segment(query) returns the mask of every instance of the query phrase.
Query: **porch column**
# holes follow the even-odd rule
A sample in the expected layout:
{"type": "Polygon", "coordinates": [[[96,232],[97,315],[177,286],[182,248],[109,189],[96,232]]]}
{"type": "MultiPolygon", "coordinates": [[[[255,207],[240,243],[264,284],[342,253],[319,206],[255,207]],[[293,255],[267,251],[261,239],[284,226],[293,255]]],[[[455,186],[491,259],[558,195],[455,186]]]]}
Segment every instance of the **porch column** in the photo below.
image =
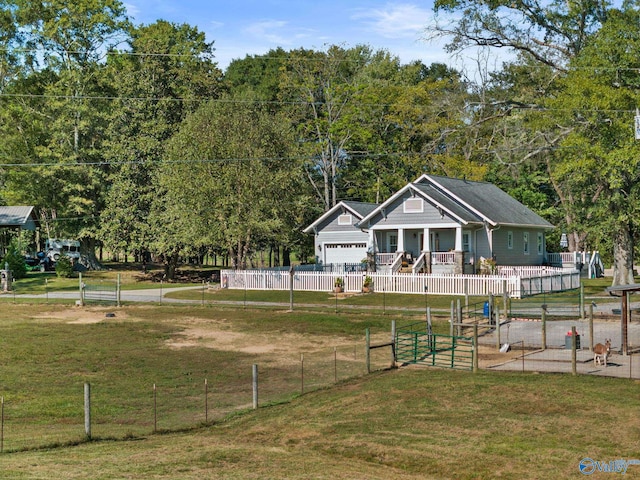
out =
{"type": "Polygon", "coordinates": [[[454,251],[455,255],[455,259],[454,274],[460,274],[464,273],[464,253],[462,250],[462,226],[456,227],[455,242],[455,247],[454,251]]]}
{"type": "Polygon", "coordinates": [[[367,256],[367,271],[374,272],[376,271],[377,259],[376,255],[378,251],[376,243],[376,237],[374,229],[369,229],[368,235],[367,256]]]}
{"type": "Polygon", "coordinates": [[[431,255],[430,232],[430,228],[426,227],[423,232],[423,245],[422,251],[426,253],[425,256],[425,265],[424,269],[427,274],[432,274],[432,259],[431,255]]]}
{"type": "Polygon", "coordinates": [[[397,251],[400,252],[404,252],[405,248],[404,235],[404,229],[400,228],[398,230],[398,238],[397,251]]]}
{"type": "Polygon", "coordinates": [[[454,250],[457,251],[462,251],[462,226],[458,226],[457,228],[456,226],[455,237],[455,246],[454,250]]]}

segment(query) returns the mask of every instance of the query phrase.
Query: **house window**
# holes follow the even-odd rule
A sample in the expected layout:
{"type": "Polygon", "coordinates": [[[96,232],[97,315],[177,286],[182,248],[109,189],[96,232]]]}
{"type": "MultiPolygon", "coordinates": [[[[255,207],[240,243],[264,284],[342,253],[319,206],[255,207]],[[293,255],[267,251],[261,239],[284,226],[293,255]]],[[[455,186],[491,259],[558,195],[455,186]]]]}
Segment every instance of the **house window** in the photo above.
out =
{"type": "Polygon", "coordinates": [[[530,252],[529,247],[529,232],[523,232],[523,251],[525,255],[529,255],[530,252]]]}
{"type": "Polygon", "coordinates": [[[537,251],[538,255],[542,255],[543,253],[543,234],[540,232],[538,232],[537,235],[537,251]]]}
{"type": "Polygon", "coordinates": [[[418,198],[409,198],[404,201],[403,205],[403,209],[404,213],[423,213],[423,203],[422,199],[418,198]]]}
{"type": "Polygon", "coordinates": [[[471,251],[470,246],[470,233],[466,232],[464,232],[462,238],[462,247],[464,252],[469,252],[471,251]]]}
{"type": "Polygon", "coordinates": [[[512,231],[508,231],[507,234],[507,248],[509,249],[513,249],[513,233],[512,231]]]}
{"type": "Polygon", "coordinates": [[[389,237],[389,252],[393,253],[397,251],[398,238],[398,234],[390,234],[389,237]]]}
{"type": "Polygon", "coordinates": [[[338,225],[352,225],[352,215],[348,214],[343,214],[338,217],[338,225]]]}

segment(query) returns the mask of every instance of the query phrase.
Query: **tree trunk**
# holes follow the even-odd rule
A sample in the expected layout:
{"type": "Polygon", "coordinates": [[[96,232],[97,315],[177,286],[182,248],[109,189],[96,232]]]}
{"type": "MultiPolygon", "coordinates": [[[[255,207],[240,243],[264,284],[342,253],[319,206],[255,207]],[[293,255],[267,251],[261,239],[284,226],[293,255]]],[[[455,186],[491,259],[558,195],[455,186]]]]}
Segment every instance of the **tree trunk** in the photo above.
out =
{"type": "MultiPolygon", "coordinates": [[[[96,243],[95,239],[91,238],[86,238],[81,240],[81,244],[80,248],[82,257],[81,262],[87,269],[92,270],[101,270],[104,268],[98,259],[95,254],[96,247],[96,243]]],[[[100,253],[102,256],[102,247],[100,247],[100,253]]]]}
{"type": "Polygon", "coordinates": [[[164,268],[165,276],[167,280],[174,280],[177,268],[179,256],[177,252],[173,252],[169,257],[165,256],[165,261],[164,268]]]}
{"type": "Polygon", "coordinates": [[[615,233],[614,244],[614,254],[613,277],[612,286],[634,284],[633,258],[634,246],[632,234],[628,225],[624,225],[615,233]]]}

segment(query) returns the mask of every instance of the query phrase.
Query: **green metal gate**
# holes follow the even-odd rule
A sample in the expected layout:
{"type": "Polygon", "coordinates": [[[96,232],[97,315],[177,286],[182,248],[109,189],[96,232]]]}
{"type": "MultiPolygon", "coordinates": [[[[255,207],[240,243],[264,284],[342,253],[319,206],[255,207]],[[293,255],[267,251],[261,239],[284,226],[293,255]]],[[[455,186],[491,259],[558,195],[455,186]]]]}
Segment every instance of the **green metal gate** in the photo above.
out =
{"type": "Polygon", "coordinates": [[[420,322],[401,327],[396,329],[396,359],[399,363],[410,364],[418,364],[452,368],[469,370],[473,369],[473,338],[461,336],[455,336],[429,333],[425,322],[420,322]]]}

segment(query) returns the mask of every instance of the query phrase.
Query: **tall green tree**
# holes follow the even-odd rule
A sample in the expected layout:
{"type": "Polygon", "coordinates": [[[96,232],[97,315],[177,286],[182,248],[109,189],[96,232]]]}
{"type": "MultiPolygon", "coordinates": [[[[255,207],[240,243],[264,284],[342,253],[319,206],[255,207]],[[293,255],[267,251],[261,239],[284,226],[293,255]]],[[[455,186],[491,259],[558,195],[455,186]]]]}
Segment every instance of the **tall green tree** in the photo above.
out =
{"type": "Polygon", "coordinates": [[[640,103],[640,79],[637,74],[640,64],[640,12],[634,9],[624,10],[610,10],[607,20],[571,64],[568,74],[561,83],[562,88],[547,104],[554,113],[552,122],[563,125],[567,132],[557,155],[560,161],[554,165],[552,175],[564,184],[573,195],[571,206],[580,222],[578,227],[589,232],[592,243],[612,246],[614,258],[614,285],[634,283],[633,268],[634,246],[640,232],[640,140],[635,138],[633,126],[635,110],[640,103]]]}
{"type": "Polygon", "coordinates": [[[36,206],[49,233],[53,235],[72,235],[82,238],[86,253],[92,253],[91,246],[96,237],[98,215],[101,209],[107,170],[103,163],[102,146],[111,91],[103,73],[102,55],[125,37],[129,25],[123,4],[117,0],[32,2],[23,0],[2,2],[13,16],[13,54],[19,56],[25,73],[18,78],[12,87],[18,99],[9,106],[10,116],[5,116],[0,127],[18,156],[5,156],[4,162],[14,165],[6,170],[5,185],[10,197],[21,199],[36,206]],[[29,134],[21,137],[22,130],[29,134]],[[16,167],[20,162],[26,166],[16,167]]]}
{"type": "MultiPolygon", "coordinates": [[[[585,123],[581,119],[592,116],[569,106],[573,103],[596,98],[590,94],[595,78],[581,78],[578,72],[596,56],[592,46],[600,41],[612,19],[620,13],[636,15],[637,5],[626,1],[618,11],[607,1],[553,2],[542,4],[529,0],[481,2],[462,0],[438,0],[434,6],[438,12],[462,15],[462,21],[438,25],[432,34],[449,36],[451,51],[459,51],[468,47],[491,47],[511,50],[516,55],[510,64],[495,78],[511,84],[496,97],[484,98],[481,106],[487,119],[493,118],[492,150],[497,153],[494,171],[500,170],[500,163],[511,169],[530,173],[522,176],[523,181],[534,177],[539,184],[552,187],[562,212],[563,223],[571,230],[569,241],[571,250],[597,245],[604,247],[603,239],[611,239],[614,264],[614,284],[632,282],[633,244],[634,229],[626,219],[629,210],[611,216],[616,222],[605,221],[596,211],[601,208],[617,211],[612,204],[604,207],[603,198],[620,198],[631,194],[630,185],[619,178],[610,185],[595,179],[605,175],[609,162],[604,158],[624,154],[622,150],[614,146],[611,135],[622,134],[623,129],[598,126],[594,118],[585,123]],[[576,135],[583,136],[588,130],[588,149],[575,146],[576,135]],[[565,117],[560,113],[565,106],[573,114],[565,117]],[[571,175],[566,169],[567,165],[574,166],[571,175]],[[584,183],[578,179],[582,176],[591,179],[584,183]],[[580,81],[585,87],[586,91],[580,91],[580,81]],[[547,175],[547,181],[541,180],[541,174],[547,175]],[[595,190],[587,186],[589,182],[595,190]]],[[[599,86],[602,100],[624,105],[620,98],[615,99],[599,86]]],[[[626,38],[617,42],[621,49],[631,47],[626,38]]],[[[637,29],[631,21],[625,28],[637,29]]],[[[618,209],[623,205],[616,201],[618,209]]],[[[615,142],[624,142],[622,137],[615,142]]]]}
{"type": "Polygon", "coordinates": [[[299,197],[301,181],[300,168],[292,149],[295,144],[289,121],[283,114],[274,115],[259,104],[226,100],[208,103],[185,120],[180,130],[169,142],[166,156],[168,160],[159,172],[158,183],[164,193],[155,205],[153,217],[156,223],[154,234],[158,251],[167,251],[167,273],[171,276],[175,259],[180,255],[189,255],[189,249],[202,247],[223,248],[228,254],[234,268],[243,268],[256,263],[255,253],[260,249],[275,242],[291,243],[292,238],[289,232],[300,230],[302,226],[297,209],[302,203],[299,197]]]}
{"type": "MultiPolygon", "coordinates": [[[[108,130],[105,155],[114,165],[109,181],[110,185],[101,218],[103,242],[110,250],[141,255],[150,250],[151,236],[151,208],[159,193],[154,181],[158,163],[164,156],[166,142],[176,133],[185,117],[199,107],[206,100],[219,97],[221,73],[215,62],[213,44],[206,41],[204,34],[194,27],[159,21],[153,24],[132,29],[127,49],[112,52],[109,58],[108,71],[119,100],[113,102],[108,130]]],[[[178,153],[176,160],[182,159],[178,153]]]]}

